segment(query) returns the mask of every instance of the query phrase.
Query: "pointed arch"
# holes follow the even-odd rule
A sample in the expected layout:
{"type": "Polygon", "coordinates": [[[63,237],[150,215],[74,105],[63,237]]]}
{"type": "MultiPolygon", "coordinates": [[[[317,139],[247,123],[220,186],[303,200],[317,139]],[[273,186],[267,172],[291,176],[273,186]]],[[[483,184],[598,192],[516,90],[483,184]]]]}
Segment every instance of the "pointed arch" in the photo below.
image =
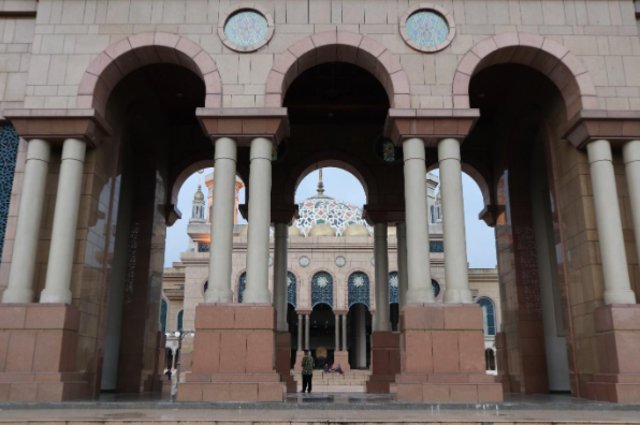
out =
{"type": "Polygon", "coordinates": [[[535,34],[521,33],[504,33],[489,37],[481,41],[468,51],[460,61],[454,75],[453,86],[454,108],[470,108],[469,87],[472,77],[483,69],[493,65],[510,63],[528,66],[540,72],[551,80],[559,90],[564,100],[568,120],[582,109],[597,109],[597,98],[594,84],[590,75],[580,60],[565,47],[556,41],[535,34]]]}
{"type": "Polygon", "coordinates": [[[80,82],[76,106],[80,108],[93,108],[104,117],[107,102],[110,94],[117,84],[128,74],[144,66],[157,63],[172,63],[188,69],[201,78],[206,86],[205,107],[221,107],[222,85],[218,69],[210,55],[195,42],[187,38],[174,34],[158,32],[136,34],[122,39],[108,47],[89,64],[80,82]]]}

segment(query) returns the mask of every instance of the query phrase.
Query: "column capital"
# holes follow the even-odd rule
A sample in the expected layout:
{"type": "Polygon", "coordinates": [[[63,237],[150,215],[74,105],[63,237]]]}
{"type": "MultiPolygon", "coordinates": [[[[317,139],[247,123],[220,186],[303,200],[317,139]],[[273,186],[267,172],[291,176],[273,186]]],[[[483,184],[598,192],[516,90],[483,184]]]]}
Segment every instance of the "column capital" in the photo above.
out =
{"type": "Polygon", "coordinates": [[[584,110],[579,113],[568,123],[564,138],[568,140],[572,145],[579,149],[584,149],[591,142],[600,139],[609,140],[613,147],[618,147],[629,141],[636,139],[640,139],[640,111],[615,111],[593,110],[584,110]]]}
{"type": "Polygon", "coordinates": [[[387,118],[385,126],[385,135],[395,143],[400,144],[405,140],[411,138],[419,138],[423,139],[427,147],[436,147],[439,141],[446,138],[455,138],[462,141],[470,132],[480,115],[479,109],[390,109],[387,118]]]}
{"type": "Polygon", "coordinates": [[[261,137],[271,140],[276,146],[289,133],[289,126],[287,108],[276,107],[268,108],[196,108],[196,115],[205,134],[213,140],[220,137],[230,137],[237,141],[240,146],[249,146],[251,141],[256,138],[261,137]]]}
{"type": "Polygon", "coordinates": [[[96,147],[108,136],[113,132],[103,117],[95,109],[12,109],[4,111],[4,117],[10,121],[20,136],[28,140],[33,139],[42,139],[56,146],[61,146],[66,139],[76,139],[84,141],[91,147],[96,147]]]}

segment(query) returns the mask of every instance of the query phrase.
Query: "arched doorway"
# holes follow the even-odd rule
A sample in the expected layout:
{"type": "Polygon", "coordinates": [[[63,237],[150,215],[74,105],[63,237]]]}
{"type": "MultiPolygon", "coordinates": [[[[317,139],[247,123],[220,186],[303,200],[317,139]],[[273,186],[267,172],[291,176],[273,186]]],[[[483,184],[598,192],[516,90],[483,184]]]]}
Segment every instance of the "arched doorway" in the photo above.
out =
{"type": "MultiPolygon", "coordinates": [[[[485,166],[485,170],[491,169],[494,192],[500,180],[504,192],[491,194],[504,200],[504,214],[497,213],[496,234],[503,314],[502,320],[509,360],[505,365],[502,356],[497,363],[506,391],[533,393],[570,390],[567,344],[565,337],[567,330],[563,320],[565,273],[561,259],[554,254],[562,244],[561,234],[556,229],[560,227],[558,204],[554,199],[554,188],[550,183],[556,178],[560,132],[566,119],[564,99],[551,80],[530,67],[517,64],[493,64],[474,74],[469,87],[471,106],[480,108],[481,118],[463,146],[463,156],[472,162],[476,160],[473,149],[488,149],[501,153],[493,163],[485,166]],[[510,123],[498,127],[495,122],[510,123]]],[[[572,152],[563,150],[563,154],[571,156],[572,152]]]]}
{"type": "MultiPolygon", "coordinates": [[[[108,212],[113,228],[113,259],[111,277],[106,286],[110,303],[99,319],[106,325],[104,358],[90,360],[103,381],[95,387],[105,390],[120,392],[152,391],[158,387],[162,364],[157,361],[159,334],[158,322],[165,230],[177,218],[172,202],[172,182],[186,166],[212,157],[213,151],[200,129],[194,113],[195,107],[204,106],[206,89],[202,76],[187,67],[172,63],[143,63],[129,73],[110,83],[110,90],[99,99],[95,98],[97,108],[102,109],[113,130],[110,146],[96,154],[96,163],[113,174],[111,184],[116,210],[108,212]]],[[[193,317],[181,317],[182,322],[188,322],[192,328],[193,317]]],[[[96,174],[94,183],[101,181],[96,174]]]]}
{"type": "Polygon", "coordinates": [[[335,319],[333,311],[334,298],[333,293],[334,289],[333,278],[329,273],[322,271],[314,274],[311,284],[311,303],[312,311],[309,318],[310,322],[309,329],[309,347],[315,360],[316,368],[324,368],[325,364],[329,364],[333,363],[333,356],[335,349],[334,345],[335,337],[335,319]]]}
{"type": "MultiPolygon", "coordinates": [[[[366,369],[370,366],[371,357],[370,353],[371,347],[371,343],[370,336],[372,331],[371,324],[371,315],[369,311],[370,299],[370,285],[369,278],[366,273],[358,271],[351,273],[348,279],[348,299],[349,313],[347,317],[349,326],[348,337],[350,367],[353,369],[366,369]]],[[[380,306],[381,309],[387,306],[380,306]]]]}

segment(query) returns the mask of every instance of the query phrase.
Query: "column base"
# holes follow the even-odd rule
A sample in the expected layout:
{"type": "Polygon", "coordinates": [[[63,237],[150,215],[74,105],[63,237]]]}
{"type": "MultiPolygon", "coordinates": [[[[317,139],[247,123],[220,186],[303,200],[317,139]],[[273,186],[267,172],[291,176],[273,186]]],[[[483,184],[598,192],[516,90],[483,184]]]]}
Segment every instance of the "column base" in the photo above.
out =
{"type": "Polygon", "coordinates": [[[349,362],[349,358],[348,351],[335,351],[334,354],[334,360],[333,367],[337,367],[339,364],[342,369],[344,373],[351,370],[349,362]]]}
{"type": "Polygon", "coordinates": [[[296,353],[296,357],[294,367],[294,371],[296,372],[300,372],[302,369],[301,363],[304,356],[304,351],[302,350],[297,350],[296,353]]]}
{"type": "Polygon", "coordinates": [[[281,382],[285,383],[287,392],[292,393],[296,393],[296,383],[291,374],[291,336],[289,332],[276,332],[276,370],[280,376],[281,382]]]}
{"type": "Polygon", "coordinates": [[[441,304],[407,305],[401,312],[401,373],[397,375],[395,384],[391,384],[391,392],[396,391],[398,401],[419,402],[469,403],[484,402],[503,402],[502,384],[496,382],[495,376],[485,374],[483,323],[481,307],[474,304],[441,304]]]}
{"type": "Polygon", "coordinates": [[[400,333],[389,331],[383,332],[373,332],[371,336],[372,374],[366,384],[366,391],[369,393],[390,393],[390,384],[395,382],[396,376],[401,371],[400,364],[400,333]]]}
{"type": "Polygon", "coordinates": [[[6,359],[0,367],[0,401],[39,402],[73,400],[90,398],[91,393],[88,382],[82,373],[76,371],[77,338],[80,320],[80,314],[74,306],[61,304],[0,304],[0,358],[6,359]]]}
{"type": "Polygon", "coordinates": [[[194,347],[191,371],[186,373],[185,381],[179,384],[177,400],[184,401],[283,401],[286,387],[275,369],[276,356],[275,337],[275,311],[272,306],[261,304],[201,304],[196,307],[194,347]]]}
{"type": "Polygon", "coordinates": [[[596,344],[598,360],[598,368],[588,385],[585,397],[590,399],[620,403],[640,403],[640,364],[637,358],[637,354],[640,350],[640,305],[636,304],[617,305],[613,304],[597,308],[595,312],[596,344]]]}

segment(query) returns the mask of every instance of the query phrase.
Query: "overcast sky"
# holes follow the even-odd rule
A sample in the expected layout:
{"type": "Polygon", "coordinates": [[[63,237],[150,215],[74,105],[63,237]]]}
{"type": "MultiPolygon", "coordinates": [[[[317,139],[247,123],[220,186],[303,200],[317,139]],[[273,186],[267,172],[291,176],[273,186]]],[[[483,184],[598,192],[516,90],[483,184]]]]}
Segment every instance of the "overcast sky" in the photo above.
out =
{"type": "MultiPolygon", "coordinates": [[[[476,183],[464,173],[463,182],[465,217],[465,223],[467,235],[467,250],[468,260],[471,267],[491,268],[496,266],[496,255],[494,230],[478,219],[478,214],[483,208],[482,196],[476,183]]],[[[181,252],[188,248],[188,238],[186,230],[191,214],[193,196],[199,183],[203,186],[203,190],[206,194],[204,182],[205,176],[213,170],[209,169],[203,172],[194,174],[185,182],[180,190],[178,198],[178,207],[182,213],[182,218],[167,230],[167,239],[165,257],[165,266],[170,266],[172,262],[179,261],[181,252]]],[[[364,189],[358,180],[351,174],[338,168],[323,168],[323,177],[325,194],[341,201],[345,201],[360,207],[366,203],[364,189]]],[[[305,177],[296,191],[295,201],[298,203],[307,198],[315,195],[318,179],[318,172],[314,171],[305,177]]],[[[240,193],[240,199],[244,202],[244,193],[240,193]]]]}

